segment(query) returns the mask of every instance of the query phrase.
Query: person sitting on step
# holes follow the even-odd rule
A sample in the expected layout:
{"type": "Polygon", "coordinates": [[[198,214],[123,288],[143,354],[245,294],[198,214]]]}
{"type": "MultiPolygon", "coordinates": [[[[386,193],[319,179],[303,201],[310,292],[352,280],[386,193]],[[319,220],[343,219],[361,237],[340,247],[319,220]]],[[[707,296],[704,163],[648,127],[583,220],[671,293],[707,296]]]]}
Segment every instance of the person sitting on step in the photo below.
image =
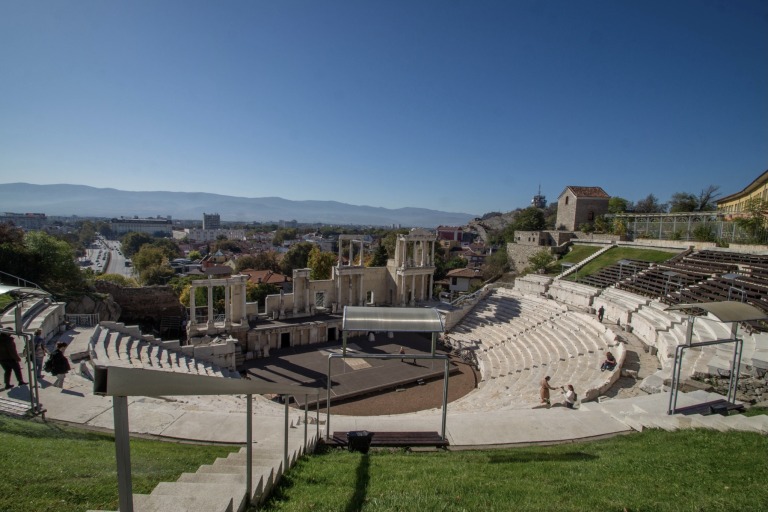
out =
{"type": "Polygon", "coordinates": [[[606,357],[605,361],[601,364],[601,372],[606,370],[611,371],[615,369],[617,363],[615,358],[610,351],[606,353],[606,357]]]}

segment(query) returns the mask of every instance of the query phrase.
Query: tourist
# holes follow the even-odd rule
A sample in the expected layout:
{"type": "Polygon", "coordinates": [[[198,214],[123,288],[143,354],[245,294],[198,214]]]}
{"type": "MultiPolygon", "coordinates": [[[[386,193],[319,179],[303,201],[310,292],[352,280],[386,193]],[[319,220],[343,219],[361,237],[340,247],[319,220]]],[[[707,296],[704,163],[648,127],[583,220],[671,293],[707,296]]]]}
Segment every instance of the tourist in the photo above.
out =
{"type": "MultiPolygon", "coordinates": [[[[399,350],[399,353],[401,356],[405,354],[405,350],[404,347],[401,346],[399,350]]],[[[404,358],[401,358],[401,362],[405,361],[404,360],[404,358]]]]}
{"type": "Polygon", "coordinates": [[[601,372],[606,370],[611,371],[616,367],[617,363],[615,358],[610,351],[606,352],[605,359],[601,366],[601,372]]]}
{"type": "Polygon", "coordinates": [[[561,387],[564,395],[564,403],[567,408],[573,409],[577,399],[577,394],[576,394],[572,385],[568,383],[567,388],[561,387]]]}
{"type": "Polygon", "coordinates": [[[603,306],[601,305],[597,312],[598,320],[602,323],[603,321],[605,310],[603,306]]]}
{"type": "Polygon", "coordinates": [[[38,380],[42,379],[43,365],[43,361],[47,352],[45,346],[45,341],[42,335],[42,329],[37,329],[34,334],[33,345],[34,354],[36,369],[35,367],[37,378],[38,380]]]}
{"type": "Polygon", "coordinates": [[[70,370],[70,365],[64,353],[67,347],[66,343],[60,342],[56,344],[56,350],[51,354],[52,366],[52,374],[57,377],[53,385],[56,387],[63,388],[64,382],[66,375],[70,370]]]}
{"type": "Polygon", "coordinates": [[[0,364],[4,371],[4,376],[5,390],[11,389],[15,386],[10,383],[12,371],[14,373],[19,386],[27,384],[23,379],[20,364],[21,359],[17,351],[14,339],[9,333],[0,333],[0,364]]]}
{"type": "Polygon", "coordinates": [[[550,376],[546,376],[540,383],[540,393],[541,403],[547,405],[547,408],[549,408],[551,404],[550,401],[550,390],[554,390],[557,389],[549,384],[550,376]]]}

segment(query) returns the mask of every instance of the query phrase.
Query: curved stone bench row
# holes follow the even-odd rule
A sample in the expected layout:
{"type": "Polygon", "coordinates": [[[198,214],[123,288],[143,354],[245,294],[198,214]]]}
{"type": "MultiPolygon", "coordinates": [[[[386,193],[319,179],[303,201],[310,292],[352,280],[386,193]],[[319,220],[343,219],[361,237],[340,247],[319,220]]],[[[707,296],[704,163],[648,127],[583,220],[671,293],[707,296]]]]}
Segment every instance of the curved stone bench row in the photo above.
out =
{"type": "Polygon", "coordinates": [[[219,367],[208,362],[199,361],[179,350],[180,346],[178,341],[163,341],[151,336],[142,335],[136,336],[132,333],[123,332],[101,325],[95,329],[90,341],[90,355],[93,363],[108,366],[122,366],[220,377],[237,378],[241,377],[238,372],[219,367]]]}

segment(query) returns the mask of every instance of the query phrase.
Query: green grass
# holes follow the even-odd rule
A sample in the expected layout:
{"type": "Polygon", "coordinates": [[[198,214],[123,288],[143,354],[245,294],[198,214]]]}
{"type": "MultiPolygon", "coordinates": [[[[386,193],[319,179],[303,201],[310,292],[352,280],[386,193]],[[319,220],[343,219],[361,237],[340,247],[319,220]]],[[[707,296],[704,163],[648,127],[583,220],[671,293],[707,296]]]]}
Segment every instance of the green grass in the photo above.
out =
{"type": "MultiPolygon", "coordinates": [[[[672,258],[674,254],[669,252],[651,249],[641,249],[625,247],[617,247],[608,251],[586,265],[578,271],[578,277],[582,278],[596,273],[603,268],[614,264],[623,259],[628,259],[644,261],[655,263],[660,263],[672,258]]],[[[568,276],[566,279],[571,280],[575,280],[575,273],[568,276]]]]}
{"type": "Polygon", "coordinates": [[[743,415],[748,417],[762,415],[768,415],[768,407],[751,407],[744,412],[743,415]]]}
{"type": "Polygon", "coordinates": [[[14,302],[13,298],[11,297],[7,294],[0,294],[0,311],[4,311],[6,307],[7,307],[12,303],[14,302]]]}
{"type": "Polygon", "coordinates": [[[690,430],[677,432],[650,431],[596,442],[485,451],[432,452],[372,451],[366,455],[339,450],[331,450],[319,455],[302,459],[284,478],[262,510],[273,511],[558,511],[697,511],[768,510],[768,463],[768,437],[751,433],[690,430]]]}
{"type": "MultiPolygon", "coordinates": [[[[47,510],[62,512],[82,512],[89,509],[116,510],[118,501],[114,438],[103,434],[59,426],[53,423],[43,423],[0,416],[0,459],[2,466],[0,481],[0,512],[37,512],[47,510]]],[[[133,489],[134,493],[149,493],[160,481],[175,481],[183,471],[195,472],[201,464],[210,464],[218,457],[222,457],[238,448],[218,446],[206,446],[143,440],[131,440],[131,454],[133,489]]]]}
{"type": "Polygon", "coordinates": [[[547,274],[554,275],[559,274],[562,270],[561,263],[577,263],[582,261],[601,249],[601,247],[595,246],[577,245],[573,245],[567,254],[552,264],[547,274]]]}

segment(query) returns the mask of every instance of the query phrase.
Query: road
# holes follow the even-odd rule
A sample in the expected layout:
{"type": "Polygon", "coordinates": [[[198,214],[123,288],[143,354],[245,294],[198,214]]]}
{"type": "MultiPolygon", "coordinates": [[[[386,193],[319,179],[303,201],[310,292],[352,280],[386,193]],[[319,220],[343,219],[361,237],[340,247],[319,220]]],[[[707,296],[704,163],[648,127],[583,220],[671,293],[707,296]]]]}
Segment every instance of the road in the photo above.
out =
{"type": "Polygon", "coordinates": [[[122,252],[120,241],[113,241],[102,238],[97,238],[94,242],[93,247],[86,250],[87,255],[85,259],[89,260],[91,264],[80,264],[84,267],[91,267],[96,274],[105,273],[122,275],[126,277],[133,277],[133,267],[124,265],[127,259],[122,252]]]}

